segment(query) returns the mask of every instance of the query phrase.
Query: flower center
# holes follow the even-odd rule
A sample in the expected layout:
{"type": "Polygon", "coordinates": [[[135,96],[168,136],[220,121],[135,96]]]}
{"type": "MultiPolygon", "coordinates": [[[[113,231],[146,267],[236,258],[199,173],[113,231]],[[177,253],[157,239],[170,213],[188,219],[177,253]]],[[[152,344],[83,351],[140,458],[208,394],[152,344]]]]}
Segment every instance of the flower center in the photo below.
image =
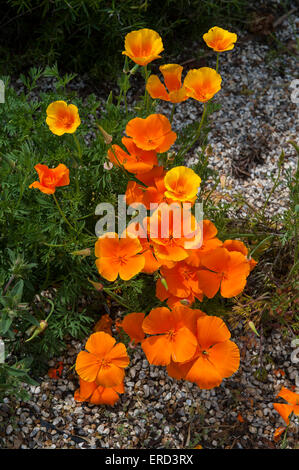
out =
{"type": "Polygon", "coordinates": [[[105,359],[103,358],[100,362],[100,368],[105,369],[109,367],[110,367],[110,362],[109,362],[105,359]]]}
{"type": "Polygon", "coordinates": [[[123,265],[127,263],[127,259],[126,255],[122,255],[124,256],[117,256],[117,258],[116,258],[118,263],[121,265],[123,265]]]}
{"type": "Polygon", "coordinates": [[[175,340],[175,336],[176,334],[175,330],[172,329],[168,331],[168,338],[170,341],[174,341],[175,340]]]}

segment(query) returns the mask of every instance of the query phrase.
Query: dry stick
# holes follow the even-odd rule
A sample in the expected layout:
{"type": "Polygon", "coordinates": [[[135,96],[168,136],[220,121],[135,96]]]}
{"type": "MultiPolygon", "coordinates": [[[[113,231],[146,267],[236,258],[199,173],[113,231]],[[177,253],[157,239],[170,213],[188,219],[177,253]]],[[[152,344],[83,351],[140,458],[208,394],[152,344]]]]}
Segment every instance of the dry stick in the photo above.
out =
{"type": "Polygon", "coordinates": [[[297,11],[297,7],[295,7],[290,10],[290,11],[283,15],[279,18],[273,23],[273,27],[274,29],[283,22],[286,18],[292,14],[297,11]]]}
{"type": "Polygon", "coordinates": [[[8,289],[13,280],[14,280],[15,276],[14,273],[10,278],[5,287],[4,286],[3,295],[4,295],[8,289]]]}

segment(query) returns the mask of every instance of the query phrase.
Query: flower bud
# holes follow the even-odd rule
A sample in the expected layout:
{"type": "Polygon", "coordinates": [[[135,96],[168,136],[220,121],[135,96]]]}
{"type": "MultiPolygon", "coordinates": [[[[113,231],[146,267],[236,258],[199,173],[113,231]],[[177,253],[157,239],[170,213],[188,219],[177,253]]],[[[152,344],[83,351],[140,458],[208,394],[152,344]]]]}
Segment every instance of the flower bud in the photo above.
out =
{"type": "Polygon", "coordinates": [[[163,277],[160,278],[161,282],[161,283],[166,290],[168,290],[168,286],[165,278],[163,277]]]}
{"type": "Polygon", "coordinates": [[[95,289],[99,291],[103,290],[103,286],[104,288],[103,284],[96,282],[93,281],[89,279],[87,280],[92,284],[95,289]]]}
{"type": "Polygon", "coordinates": [[[76,255],[85,257],[90,255],[91,253],[91,249],[89,248],[85,248],[87,249],[78,250],[71,253],[72,255],[76,255]]]}
{"type": "Polygon", "coordinates": [[[112,142],[112,136],[105,131],[98,123],[97,126],[101,133],[104,139],[104,141],[106,145],[110,145],[112,142]]]}

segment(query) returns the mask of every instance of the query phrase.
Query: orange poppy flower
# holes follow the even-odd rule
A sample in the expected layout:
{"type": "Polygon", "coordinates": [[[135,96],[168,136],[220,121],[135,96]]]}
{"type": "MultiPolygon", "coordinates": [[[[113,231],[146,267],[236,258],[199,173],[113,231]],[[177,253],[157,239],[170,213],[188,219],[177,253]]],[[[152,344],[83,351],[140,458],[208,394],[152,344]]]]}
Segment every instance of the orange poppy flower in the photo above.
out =
{"type": "Polygon", "coordinates": [[[127,154],[121,147],[117,145],[113,145],[111,149],[108,150],[108,156],[110,160],[114,165],[118,166],[122,165],[128,171],[132,173],[145,173],[151,170],[153,166],[158,164],[156,152],[152,150],[150,151],[143,150],[137,147],[133,141],[134,140],[123,136],[122,143],[126,148],[128,152],[127,154]]]}
{"type": "Polygon", "coordinates": [[[52,133],[60,136],[66,133],[74,133],[81,122],[80,119],[77,106],[72,104],[68,105],[65,101],[55,101],[49,105],[46,111],[47,115],[46,121],[52,133]]]}
{"type": "Polygon", "coordinates": [[[94,332],[104,331],[105,332],[111,335],[112,335],[111,327],[113,323],[112,319],[110,318],[109,314],[105,314],[101,316],[101,317],[95,325],[93,329],[94,332]]]}
{"type": "Polygon", "coordinates": [[[216,236],[218,231],[215,225],[210,221],[206,219],[202,221],[202,228],[203,232],[202,241],[201,247],[193,250],[189,250],[189,255],[185,261],[192,266],[199,267],[201,264],[201,257],[205,254],[209,252],[222,245],[222,241],[219,240],[216,236]]]}
{"type": "Polygon", "coordinates": [[[248,250],[244,243],[238,240],[227,240],[223,243],[223,247],[227,249],[229,251],[237,251],[243,254],[247,257],[249,263],[250,271],[252,271],[257,264],[257,261],[250,257],[248,259],[248,250]]]}
{"type": "Polygon", "coordinates": [[[139,240],[142,247],[142,252],[140,253],[144,256],[145,262],[142,272],[148,274],[152,274],[160,268],[161,264],[156,258],[151,244],[149,243],[146,230],[147,217],[143,223],[144,224],[136,223],[132,223],[127,227],[126,232],[133,235],[138,237],[139,240]]]}
{"type": "Polygon", "coordinates": [[[149,238],[153,246],[156,257],[163,265],[163,260],[168,261],[180,261],[188,257],[188,249],[198,245],[201,235],[200,227],[195,218],[190,211],[183,210],[179,203],[169,205],[165,203],[161,203],[148,220],[148,232],[149,238]]]}
{"type": "Polygon", "coordinates": [[[181,306],[181,308],[177,307],[171,311],[165,307],[156,308],[152,310],[143,322],[142,327],[145,333],[156,336],[151,336],[142,341],[142,347],[150,364],[159,365],[165,365],[169,364],[171,360],[182,362],[186,361],[194,355],[197,345],[197,340],[191,330],[194,322],[194,314],[191,309],[181,306]]]}
{"type": "Polygon", "coordinates": [[[165,287],[161,281],[160,277],[156,283],[156,297],[162,302],[166,301],[168,306],[172,309],[179,306],[184,305],[190,306],[194,303],[195,299],[194,295],[192,294],[191,294],[187,297],[182,298],[172,295],[169,290],[165,287]]]}
{"type": "Polygon", "coordinates": [[[197,100],[201,102],[205,102],[211,99],[221,88],[221,76],[214,69],[207,67],[203,67],[199,69],[193,69],[188,72],[185,78],[184,83],[185,88],[188,96],[197,100]]]}
{"type": "Polygon", "coordinates": [[[292,412],[297,416],[299,415],[299,394],[291,391],[284,387],[282,387],[282,388],[278,394],[277,394],[276,398],[279,397],[283,398],[288,404],[273,403],[273,407],[280,415],[286,423],[288,426],[290,421],[289,417],[292,412]]]}
{"type": "Polygon", "coordinates": [[[220,288],[220,290],[222,297],[228,298],[236,296],[244,289],[250,270],[249,262],[243,254],[235,251],[231,252],[222,247],[219,247],[214,250],[206,254],[201,257],[201,263],[206,269],[199,269],[198,272],[199,286],[207,297],[212,298],[220,288]]]}
{"type": "Polygon", "coordinates": [[[183,166],[179,166],[173,168],[167,172],[164,178],[164,183],[166,188],[165,195],[168,202],[173,202],[177,201],[182,203],[185,202],[189,202],[194,203],[197,197],[198,190],[201,182],[201,178],[190,168],[183,166]]]}
{"type": "Polygon", "coordinates": [[[145,315],[144,313],[134,312],[133,313],[127,314],[124,318],[119,326],[127,333],[131,340],[135,342],[135,344],[139,343],[140,342],[145,338],[145,334],[142,328],[142,325],[145,315]]]}
{"type": "Polygon", "coordinates": [[[134,181],[129,181],[126,191],[126,202],[129,206],[134,203],[142,203],[150,211],[150,204],[158,203],[158,204],[164,200],[164,194],[165,190],[164,179],[165,171],[162,166],[154,166],[150,171],[146,173],[136,174],[136,178],[145,184],[147,186],[143,186],[134,181]]]}
{"type": "Polygon", "coordinates": [[[159,34],[153,30],[146,28],[128,33],[125,38],[125,51],[122,52],[122,54],[127,56],[137,64],[143,66],[144,66],[156,59],[161,57],[159,54],[164,50],[162,40],[159,34]]]}
{"type": "Polygon", "coordinates": [[[254,269],[258,262],[254,259],[250,257],[248,261],[249,261],[250,271],[252,271],[254,269]]]}
{"type": "Polygon", "coordinates": [[[90,336],[85,346],[86,351],[82,351],[78,354],[76,362],[76,370],[81,379],[87,382],[96,382],[97,385],[110,388],[120,385],[124,378],[124,369],[129,365],[129,358],[127,354],[125,345],[121,343],[115,344],[116,340],[111,336],[104,332],[96,332],[90,336]]]}
{"type": "Polygon", "coordinates": [[[237,35],[219,27],[216,26],[211,28],[208,32],[203,35],[203,38],[206,43],[208,47],[212,48],[215,52],[221,52],[231,50],[234,48],[235,43],[237,40],[237,35]]]}
{"type": "Polygon", "coordinates": [[[97,257],[96,264],[98,270],[102,277],[103,277],[109,281],[115,281],[119,275],[121,279],[128,280],[135,276],[144,268],[145,260],[143,255],[141,255],[142,247],[138,238],[129,234],[124,238],[119,239],[117,234],[109,232],[100,237],[95,244],[95,256],[97,257]]]}
{"type": "Polygon", "coordinates": [[[176,297],[182,298],[186,299],[194,297],[201,301],[203,300],[203,292],[199,286],[198,275],[198,268],[191,266],[183,261],[179,261],[181,262],[177,262],[173,268],[168,268],[163,265],[160,269],[161,273],[165,279],[167,284],[169,293],[176,297]]]}
{"type": "Polygon", "coordinates": [[[63,164],[59,164],[55,169],[49,169],[46,165],[38,164],[34,167],[37,172],[40,181],[36,181],[31,184],[28,188],[38,188],[42,192],[46,194],[51,194],[55,193],[56,187],[66,186],[70,184],[69,175],[69,169],[63,164]]]}
{"type": "Polygon", "coordinates": [[[106,387],[100,386],[95,382],[86,382],[80,378],[80,388],[75,391],[74,396],[75,401],[82,402],[88,401],[89,402],[96,405],[105,404],[113,406],[119,399],[119,394],[124,393],[124,385],[122,381],[118,386],[112,387],[106,387]]]}
{"type": "Polygon", "coordinates": [[[278,442],[280,439],[282,434],[285,432],[286,428],[284,427],[279,427],[274,431],[273,438],[275,442],[278,442]]]}
{"type": "Polygon", "coordinates": [[[126,134],[133,139],[134,143],[141,149],[146,150],[154,150],[158,153],[162,153],[168,151],[171,146],[175,141],[177,137],[177,134],[171,130],[171,125],[167,117],[161,114],[152,114],[145,118],[135,118],[129,121],[126,127],[126,134]]]}
{"type": "Polygon", "coordinates": [[[195,354],[191,361],[180,364],[173,362],[167,367],[168,374],[172,377],[178,379],[184,378],[184,379],[195,383],[202,389],[210,389],[220,385],[223,379],[229,377],[238,370],[240,359],[240,355],[239,350],[236,344],[230,340],[230,332],[220,317],[204,315],[197,320],[197,334],[198,346],[195,354]]]}
{"type": "Polygon", "coordinates": [[[233,251],[237,251],[241,253],[245,256],[247,257],[248,253],[248,250],[244,243],[238,240],[225,240],[223,243],[223,247],[227,249],[227,250],[231,252],[233,251]]]}
{"type": "Polygon", "coordinates": [[[61,377],[63,369],[63,362],[61,361],[58,362],[58,367],[56,368],[50,368],[48,371],[48,376],[51,378],[57,379],[61,377]]]}
{"type": "Polygon", "coordinates": [[[166,87],[163,85],[157,75],[151,75],[148,80],[146,85],[146,89],[150,95],[154,99],[160,99],[174,103],[179,103],[188,99],[185,89],[181,82],[181,78],[183,67],[177,64],[168,64],[159,67],[160,70],[163,76],[166,87]],[[167,86],[168,92],[166,89],[167,86]]]}

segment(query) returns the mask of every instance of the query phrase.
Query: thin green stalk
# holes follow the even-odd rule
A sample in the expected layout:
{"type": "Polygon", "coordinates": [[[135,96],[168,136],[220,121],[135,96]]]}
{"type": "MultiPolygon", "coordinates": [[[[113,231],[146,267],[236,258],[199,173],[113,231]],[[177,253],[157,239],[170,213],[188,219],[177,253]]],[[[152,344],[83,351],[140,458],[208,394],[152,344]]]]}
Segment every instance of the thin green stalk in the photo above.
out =
{"type": "Polygon", "coordinates": [[[144,66],[145,82],[145,87],[144,102],[144,106],[147,113],[148,115],[149,111],[149,99],[150,97],[148,91],[146,90],[146,86],[148,78],[150,74],[150,73],[147,68],[147,65],[144,66]]]}
{"type": "Polygon", "coordinates": [[[264,216],[265,210],[272,195],[278,185],[280,181],[281,172],[284,153],[282,152],[278,166],[278,174],[276,179],[270,192],[269,193],[261,212],[261,217],[264,218],[264,216]]]}
{"type": "Polygon", "coordinates": [[[216,71],[218,74],[219,60],[219,52],[217,52],[216,67],[216,71]]]}
{"type": "Polygon", "coordinates": [[[132,174],[129,173],[124,167],[119,160],[114,150],[113,145],[111,145],[109,149],[111,150],[120,168],[129,180],[132,180],[143,186],[147,188],[147,185],[141,181],[132,174]]]}
{"type": "Polygon", "coordinates": [[[253,255],[258,249],[261,246],[268,240],[274,237],[274,235],[270,234],[272,235],[270,235],[264,239],[250,252],[250,256],[254,256],[253,255]]]}
{"type": "Polygon", "coordinates": [[[104,287],[103,290],[104,291],[113,299],[118,303],[124,307],[129,310],[132,308],[125,303],[124,303],[121,297],[114,293],[112,293],[111,289],[107,288],[104,287]]]}
{"type": "Polygon", "coordinates": [[[174,114],[176,105],[176,103],[173,103],[173,105],[170,118],[170,123],[172,124],[174,114]]]}
{"type": "Polygon", "coordinates": [[[41,244],[52,248],[64,247],[67,245],[65,244],[50,244],[45,242],[41,242],[41,244]]]}
{"type": "Polygon", "coordinates": [[[72,134],[77,148],[78,154],[78,156],[81,162],[82,162],[82,150],[78,139],[76,135],[74,133],[72,134]]]}
{"type": "Polygon", "coordinates": [[[207,107],[207,103],[204,103],[204,108],[199,126],[195,135],[195,136],[190,145],[189,145],[181,152],[179,152],[178,157],[181,157],[185,155],[194,145],[199,138],[200,136],[201,129],[203,125],[207,110],[208,106],[207,107]]]}
{"type": "MultiPolygon", "coordinates": [[[[78,139],[75,134],[72,134],[76,145],[79,159],[82,164],[82,150],[78,139]]],[[[76,168],[75,177],[76,190],[76,194],[79,195],[80,191],[79,182],[79,177],[78,179],[79,173],[79,168],[76,168]]]]}
{"type": "Polygon", "coordinates": [[[52,194],[55,202],[60,214],[69,227],[76,232],[76,230],[70,223],[66,217],[60,206],[54,193],[52,194]]]}
{"type": "Polygon", "coordinates": [[[126,93],[124,93],[124,101],[125,109],[126,117],[128,116],[128,112],[127,99],[126,93]]]}

